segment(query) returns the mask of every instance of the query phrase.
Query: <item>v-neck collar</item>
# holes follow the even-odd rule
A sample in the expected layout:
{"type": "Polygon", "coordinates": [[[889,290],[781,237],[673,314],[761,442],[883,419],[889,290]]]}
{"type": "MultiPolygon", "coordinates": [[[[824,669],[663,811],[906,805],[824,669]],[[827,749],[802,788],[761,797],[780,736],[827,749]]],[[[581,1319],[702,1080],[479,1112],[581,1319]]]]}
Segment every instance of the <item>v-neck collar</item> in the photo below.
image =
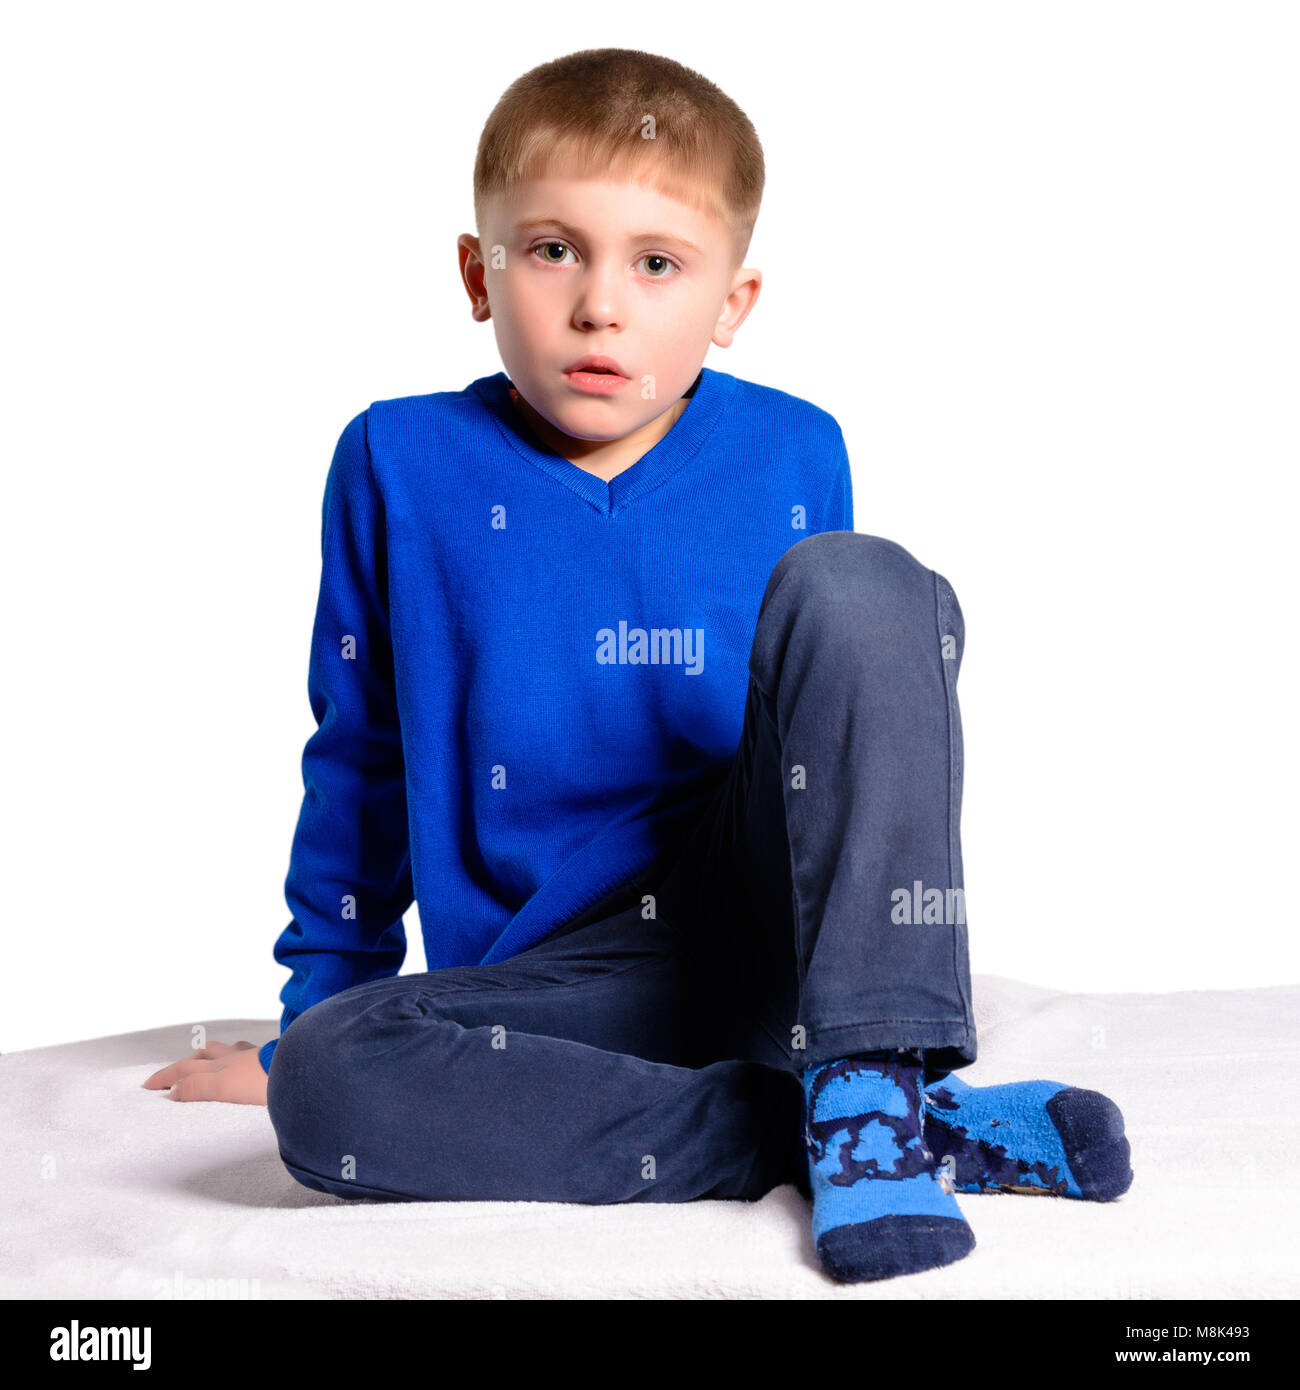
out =
{"type": "Polygon", "coordinates": [[[603,515],[612,516],[655,487],[695,456],[713,431],[733,398],[738,379],[730,374],[701,367],[687,406],[665,435],[637,461],[607,482],[547,448],[533,433],[509,396],[513,385],[504,371],[477,380],[470,385],[493,415],[507,443],[520,455],[567,487],[603,515]]]}

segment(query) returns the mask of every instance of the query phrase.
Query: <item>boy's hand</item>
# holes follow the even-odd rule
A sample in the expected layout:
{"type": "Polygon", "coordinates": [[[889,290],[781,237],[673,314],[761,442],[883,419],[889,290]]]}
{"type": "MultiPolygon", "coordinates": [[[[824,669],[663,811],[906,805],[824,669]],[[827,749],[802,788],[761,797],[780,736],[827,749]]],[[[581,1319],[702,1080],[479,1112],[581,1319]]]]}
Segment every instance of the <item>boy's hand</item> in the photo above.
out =
{"type": "Polygon", "coordinates": [[[148,1089],[170,1089],[170,1099],[184,1101],[209,1100],[262,1105],[267,1105],[267,1074],[260,1063],[257,1045],[243,1041],[233,1045],[215,1042],[156,1072],[141,1084],[148,1089]]]}

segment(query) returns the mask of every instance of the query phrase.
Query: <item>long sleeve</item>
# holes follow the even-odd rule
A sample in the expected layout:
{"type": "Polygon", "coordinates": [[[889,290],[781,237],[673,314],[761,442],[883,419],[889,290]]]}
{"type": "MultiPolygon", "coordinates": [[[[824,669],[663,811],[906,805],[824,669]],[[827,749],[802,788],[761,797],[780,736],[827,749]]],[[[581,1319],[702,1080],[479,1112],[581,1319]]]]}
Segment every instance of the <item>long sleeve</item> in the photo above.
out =
{"type": "MultiPolygon", "coordinates": [[[[284,890],[292,919],[274,944],[274,958],[293,972],[281,991],[281,1033],[311,1005],[357,984],[399,973],[407,949],[402,917],[413,901],[405,779],[388,609],[387,556],[383,500],[374,481],[369,449],[367,411],[350,420],[338,441],[326,482],[322,513],[322,571],[310,652],[308,692],[317,728],[302,752],[303,797],[284,890]]],[[[258,1056],[268,1072],[277,1038],[262,1046],[258,1056]]]]}

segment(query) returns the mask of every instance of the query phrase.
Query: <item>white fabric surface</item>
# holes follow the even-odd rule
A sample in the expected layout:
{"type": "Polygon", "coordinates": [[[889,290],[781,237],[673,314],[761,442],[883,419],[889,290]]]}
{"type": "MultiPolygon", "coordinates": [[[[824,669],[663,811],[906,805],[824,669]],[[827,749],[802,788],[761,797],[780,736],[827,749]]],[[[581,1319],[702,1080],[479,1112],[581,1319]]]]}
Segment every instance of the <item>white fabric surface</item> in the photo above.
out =
{"type": "MultiPolygon", "coordinates": [[[[1124,1198],[1104,1204],[1014,1193],[958,1197],[978,1241],[970,1256],[942,1269],[866,1285],[840,1285],[820,1272],[810,1241],[809,1205],[788,1185],[755,1202],[702,1201],[684,1204],[402,1203],[345,1200],[305,1189],[283,1169],[265,1107],[180,1102],[139,1085],[154,1070],[191,1052],[189,1023],[4,1055],[0,1060],[6,1155],[0,1297],[141,1298],[249,1295],[262,1298],[405,1297],[1147,1298],[1294,1297],[1300,1295],[1296,1088],[1300,986],[1164,994],[1072,995],[996,976],[974,977],[980,1056],[961,1076],[974,1085],[1040,1077],[1102,1090],[1123,1110],[1133,1149],[1134,1184],[1124,1198]]],[[[261,1043],[276,1034],[274,1021],[216,1020],[207,1027],[211,1039],[261,1043]]]]}

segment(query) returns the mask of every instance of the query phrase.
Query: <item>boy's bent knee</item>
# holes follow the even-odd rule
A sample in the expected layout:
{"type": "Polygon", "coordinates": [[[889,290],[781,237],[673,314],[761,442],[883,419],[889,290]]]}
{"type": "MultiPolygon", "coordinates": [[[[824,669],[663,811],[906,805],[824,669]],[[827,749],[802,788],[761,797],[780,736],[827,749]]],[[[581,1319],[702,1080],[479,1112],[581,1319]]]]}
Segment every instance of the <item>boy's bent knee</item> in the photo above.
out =
{"type": "Polygon", "coordinates": [[[298,1152],[340,1121],[355,1123],[360,1117],[365,1053],[380,1028],[420,1016],[406,993],[363,999],[365,985],[319,1001],[292,1022],[279,1039],[268,1078],[267,1106],[282,1152],[298,1152]]]}
{"type": "Polygon", "coordinates": [[[760,647],[785,648],[784,634],[796,623],[823,622],[829,625],[827,641],[842,636],[856,644],[867,640],[887,650],[904,631],[911,631],[926,646],[936,640],[937,628],[956,633],[959,648],[964,631],[954,591],[947,580],[919,562],[908,550],[890,539],[853,532],[826,532],[805,538],[785,553],[774,567],[759,611],[760,647]]]}
{"type": "Polygon", "coordinates": [[[764,598],[765,606],[779,588],[783,599],[797,591],[800,604],[821,595],[835,599],[887,599],[892,595],[909,592],[932,581],[932,572],[900,544],[886,538],[854,532],[823,532],[805,538],[786,551],[771,572],[764,598]]]}

